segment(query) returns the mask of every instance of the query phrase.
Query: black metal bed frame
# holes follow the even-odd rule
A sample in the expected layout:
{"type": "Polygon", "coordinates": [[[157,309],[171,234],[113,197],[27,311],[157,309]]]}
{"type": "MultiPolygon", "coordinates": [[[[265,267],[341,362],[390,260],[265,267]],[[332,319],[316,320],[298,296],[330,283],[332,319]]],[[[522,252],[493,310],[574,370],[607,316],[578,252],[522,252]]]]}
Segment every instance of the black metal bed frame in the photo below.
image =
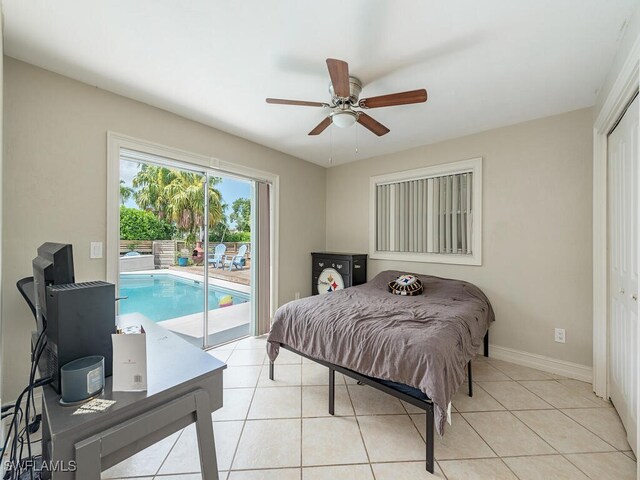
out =
{"type": "MultiPolygon", "coordinates": [[[[366,376],[352,370],[321,360],[313,358],[286,345],[280,344],[281,347],[324,366],[329,369],[329,413],[334,416],[335,398],[335,373],[336,371],[352,378],[359,382],[370,386],[401,400],[424,410],[426,414],[426,470],[434,474],[434,409],[433,403],[429,398],[424,399],[418,398],[401,391],[382,383],[377,379],[366,376]]],[[[473,397],[472,368],[470,360],[467,365],[468,375],[468,396],[473,397]]],[[[484,356],[489,357],[489,333],[487,329],[484,339],[484,356]]],[[[274,381],[274,363],[270,361],[269,368],[269,379],[274,381]]]]}

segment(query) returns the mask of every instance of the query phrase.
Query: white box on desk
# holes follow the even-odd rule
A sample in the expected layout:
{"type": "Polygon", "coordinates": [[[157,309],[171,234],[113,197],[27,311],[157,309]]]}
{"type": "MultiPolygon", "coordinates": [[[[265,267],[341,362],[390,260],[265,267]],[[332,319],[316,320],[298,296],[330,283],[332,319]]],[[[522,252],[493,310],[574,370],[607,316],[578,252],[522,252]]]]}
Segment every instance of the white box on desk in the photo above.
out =
{"type": "Polygon", "coordinates": [[[147,391],[147,367],[146,344],[146,335],[142,327],[131,327],[123,329],[122,333],[112,334],[113,354],[113,376],[112,391],[147,391]]]}

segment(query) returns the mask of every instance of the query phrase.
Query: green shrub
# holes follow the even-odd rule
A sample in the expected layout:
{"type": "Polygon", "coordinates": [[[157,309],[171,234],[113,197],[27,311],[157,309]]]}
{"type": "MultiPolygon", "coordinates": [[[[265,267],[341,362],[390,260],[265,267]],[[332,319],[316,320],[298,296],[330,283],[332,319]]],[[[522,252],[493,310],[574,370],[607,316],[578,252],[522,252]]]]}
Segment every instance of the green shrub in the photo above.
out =
{"type": "Polygon", "coordinates": [[[251,240],[251,232],[225,232],[224,237],[216,232],[215,234],[211,234],[209,240],[211,242],[234,242],[249,243],[251,240]]]}
{"type": "Polygon", "coordinates": [[[120,240],[163,240],[172,239],[176,232],[174,226],[168,222],[159,219],[152,213],[147,211],[120,206],[120,240]]]}

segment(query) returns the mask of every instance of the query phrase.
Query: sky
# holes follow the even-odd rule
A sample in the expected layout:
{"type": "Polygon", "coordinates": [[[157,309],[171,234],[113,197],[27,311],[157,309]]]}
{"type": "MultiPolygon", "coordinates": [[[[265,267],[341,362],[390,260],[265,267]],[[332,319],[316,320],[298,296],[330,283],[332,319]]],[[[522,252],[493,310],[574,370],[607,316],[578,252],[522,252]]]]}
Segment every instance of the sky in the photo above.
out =
{"type": "MultiPolygon", "coordinates": [[[[227,217],[231,212],[231,206],[234,200],[241,198],[251,198],[251,182],[243,180],[238,180],[227,177],[222,177],[223,181],[215,187],[220,191],[224,203],[228,205],[226,211],[227,217]]],[[[139,163],[123,160],[120,163],[120,178],[124,181],[127,186],[131,187],[133,178],[139,170],[139,163]]],[[[133,198],[130,198],[124,205],[132,208],[138,208],[133,198]]],[[[235,227],[234,223],[230,223],[231,228],[235,227]]]]}

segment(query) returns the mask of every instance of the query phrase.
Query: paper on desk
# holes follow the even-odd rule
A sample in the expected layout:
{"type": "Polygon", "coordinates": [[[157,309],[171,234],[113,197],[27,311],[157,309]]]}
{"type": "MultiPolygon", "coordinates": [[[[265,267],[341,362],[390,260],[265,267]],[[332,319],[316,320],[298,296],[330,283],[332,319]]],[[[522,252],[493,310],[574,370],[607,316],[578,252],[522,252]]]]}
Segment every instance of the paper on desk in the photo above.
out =
{"type": "Polygon", "coordinates": [[[112,334],[113,354],[113,391],[143,391],[147,390],[147,369],[146,346],[146,335],[143,328],[135,326],[117,330],[122,333],[112,334]]]}
{"type": "Polygon", "coordinates": [[[73,415],[77,415],[95,413],[99,413],[105,411],[117,402],[112,400],[98,399],[94,399],[85,404],[81,406],[75,411],[74,411],[73,415]]]}

